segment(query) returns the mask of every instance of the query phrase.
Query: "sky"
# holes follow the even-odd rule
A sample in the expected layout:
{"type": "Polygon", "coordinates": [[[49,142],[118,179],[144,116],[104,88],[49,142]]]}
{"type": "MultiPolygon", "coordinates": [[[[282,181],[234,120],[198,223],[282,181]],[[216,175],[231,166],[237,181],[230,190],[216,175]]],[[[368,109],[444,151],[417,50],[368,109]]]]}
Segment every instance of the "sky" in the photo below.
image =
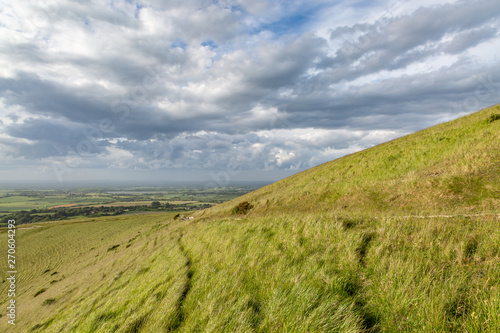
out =
{"type": "Polygon", "coordinates": [[[189,180],[204,181],[213,186],[224,186],[235,180],[273,181],[337,158],[472,112],[500,102],[500,4],[498,0],[460,1],[389,1],[266,0],[72,1],[8,1],[0,0],[0,183],[20,180],[61,182],[77,180],[189,180]]]}

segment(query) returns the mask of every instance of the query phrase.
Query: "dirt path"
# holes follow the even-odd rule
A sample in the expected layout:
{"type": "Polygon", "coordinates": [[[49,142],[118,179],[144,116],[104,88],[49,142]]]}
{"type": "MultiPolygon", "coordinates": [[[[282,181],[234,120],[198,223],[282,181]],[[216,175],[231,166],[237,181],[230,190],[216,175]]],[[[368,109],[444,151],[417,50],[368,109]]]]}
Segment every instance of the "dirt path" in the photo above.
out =
{"type": "Polygon", "coordinates": [[[464,217],[468,217],[489,216],[495,216],[500,217],[500,214],[490,213],[482,213],[478,214],[465,214],[445,215],[416,215],[396,216],[391,218],[445,218],[464,217]]]}

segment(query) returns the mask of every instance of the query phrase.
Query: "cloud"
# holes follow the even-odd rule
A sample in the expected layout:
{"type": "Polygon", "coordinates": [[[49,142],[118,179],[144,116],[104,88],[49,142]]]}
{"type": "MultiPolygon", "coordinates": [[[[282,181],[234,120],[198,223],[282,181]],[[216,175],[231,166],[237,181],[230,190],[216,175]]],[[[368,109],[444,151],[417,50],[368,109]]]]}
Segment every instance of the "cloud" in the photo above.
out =
{"type": "MultiPolygon", "coordinates": [[[[500,8],[494,1],[461,1],[453,4],[421,8],[407,15],[387,18],[383,17],[373,23],[365,23],[339,27],[331,32],[330,39],[336,39],[346,35],[350,38],[343,42],[335,57],[329,63],[335,65],[343,65],[350,64],[355,68],[348,73],[352,79],[370,72],[374,72],[382,70],[393,70],[407,66],[411,63],[418,61],[422,62],[433,56],[439,55],[441,49],[453,50],[457,48],[459,40],[465,38],[465,34],[450,41],[446,38],[462,32],[468,32],[472,29],[483,29],[479,34],[476,30],[475,37],[481,36],[483,40],[493,37],[495,28],[484,26],[494,22],[498,25],[498,16],[500,8]],[[488,30],[489,36],[483,34],[488,30]]],[[[462,50],[466,50],[466,46],[473,46],[464,44],[462,50]]]]}
{"type": "Polygon", "coordinates": [[[462,52],[464,50],[466,50],[492,38],[498,33],[497,29],[490,26],[483,26],[483,27],[472,29],[455,35],[444,47],[443,51],[447,53],[454,54],[462,52]]]}
{"type": "Polygon", "coordinates": [[[500,8],[493,0],[442,2],[430,0],[420,4],[382,2],[355,4],[345,1],[247,1],[151,1],[133,3],[126,1],[98,2],[9,3],[0,14],[3,24],[0,28],[0,144],[3,148],[0,154],[13,169],[17,165],[101,169],[140,170],[221,170],[235,165],[244,170],[301,170],[495,103],[500,81],[500,68],[498,64],[500,8]]]}

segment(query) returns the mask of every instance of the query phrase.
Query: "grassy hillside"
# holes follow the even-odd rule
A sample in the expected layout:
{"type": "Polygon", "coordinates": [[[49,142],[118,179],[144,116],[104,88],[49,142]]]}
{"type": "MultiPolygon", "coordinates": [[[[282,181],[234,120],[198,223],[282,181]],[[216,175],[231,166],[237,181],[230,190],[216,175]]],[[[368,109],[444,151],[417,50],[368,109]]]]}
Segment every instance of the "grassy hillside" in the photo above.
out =
{"type": "Polygon", "coordinates": [[[325,211],[388,214],[410,214],[469,213],[491,211],[498,211],[500,207],[500,106],[497,105],[462,118],[436,126],[321,165],[305,171],[241,197],[205,211],[205,215],[216,216],[227,216],[239,202],[248,201],[254,206],[253,213],[288,212],[310,212],[325,211]]]}
{"type": "MultiPolygon", "coordinates": [[[[500,107],[494,107],[322,165],[196,215],[194,220],[174,219],[174,214],[108,217],[18,226],[16,237],[18,279],[16,296],[18,321],[15,329],[9,325],[4,311],[0,319],[1,332],[295,332],[496,332],[500,326],[500,270],[499,159],[500,107]],[[244,200],[255,206],[246,214],[233,214],[233,208],[244,200]]],[[[3,276],[0,288],[0,307],[6,309],[8,284],[3,276]]],[[[7,253],[6,230],[0,230],[2,249],[7,253]]],[[[6,261],[1,261],[0,271],[7,272],[6,261]]]]}
{"type": "MultiPolygon", "coordinates": [[[[21,332],[38,331],[61,332],[69,331],[78,332],[111,332],[116,325],[125,329],[138,325],[144,315],[152,316],[157,305],[161,316],[166,315],[165,309],[175,310],[176,295],[180,293],[184,283],[185,258],[177,245],[178,235],[169,228],[169,222],[164,222],[167,218],[171,220],[173,214],[157,215],[148,216],[106,217],[71,222],[43,223],[19,226],[16,235],[18,276],[16,297],[18,321],[14,330],[8,323],[5,314],[0,319],[0,332],[21,332]]],[[[6,308],[7,284],[4,277],[0,286],[2,308],[6,308]]],[[[2,244],[6,244],[6,230],[1,234],[2,244]]],[[[5,264],[2,260],[2,271],[7,271],[5,264]]]]}
{"type": "MultiPolygon", "coordinates": [[[[492,215],[479,218],[403,218],[365,219],[342,217],[332,214],[282,214],[271,217],[244,219],[229,218],[211,221],[180,221],[166,215],[99,218],[94,221],[48,224],[38,228],[18,230],[18,320],[15,329],[8,325],[6,315],[0,316],[0,332],[332,332],[445,332],[449,331],[494,332],[500,325],[500,234],[498,217],[492,215]]],[[[0,307],[6,308],[6,283],[2,282],[0,292],[0,307]]],[[[1,233],[3,245],[6,233],[1,233]]]]}

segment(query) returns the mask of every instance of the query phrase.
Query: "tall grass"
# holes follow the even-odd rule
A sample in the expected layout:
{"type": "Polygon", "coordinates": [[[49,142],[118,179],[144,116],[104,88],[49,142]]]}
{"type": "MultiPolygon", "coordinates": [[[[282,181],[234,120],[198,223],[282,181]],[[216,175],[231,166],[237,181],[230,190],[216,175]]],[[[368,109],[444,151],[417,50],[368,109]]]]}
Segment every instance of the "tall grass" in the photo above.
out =
{"type": "Polygon", "coordinates": [[[341,218],[323,214],[295,216],[284,214],[278,216],[245,220],[229,220],[201,223],[189,229],[184,236],[191,246],[195,271],[192,290],[185,302],[189,315],[182,331],[249,331],[275,332],[290,331],[303,332],[352,331],[410,331],[419,332],[467,330],[471,332],[492,331],[499,326],[500,248],[500,233],[497,228],[498,218],[493,216],[477,219],[466,218],[394,219],[341,218]]]}
{"type": "MultiPolygon", "coordinates": [[[[382,332],[408,331],[413,332],[494,332],[500,324],[500,236],[498,216],[434,218],[375,218],[371,216],[320,214],[282,214],[257,217],[237,216],[225,219],[184,221],[173,220],[173,216],[153,217],[99,218],[92,222],[59,224],[22,231],[19,236],[19,248],[25,248],[18,260],[27,262],[18,270],[26,276],[18,284],[19,321],[14,331],[8,326],[5,318],[0,318],[0,330],[16,332],[222,332],[382,332]],[[45,247],[52,238],[58,246],[45,247]],[[37,257],[39,261],[30,263],[30,258],[37,257]]],[[[0,306],[5,306],[6,292],[1,293],[0,306]]]]}
{"type": "MultiPolygon", "coordinates": [[[[184,257],[178,248],[175,234],[168,227],[173,214],[161,215],[102,218],[73,222],[35,224],[33,229],[17,229],[17,249],[18,275],[16,299],[18,306],[17,314],[19,319],[15,328],[7,324],[7,320],[0,320],[0,330],[16,332],[42,331],[51,332],[109,332],[118,327],[123,331],[137,331],[144,326],[145,318],[163,318],[171,304],[175,304],[175,296],[183,288],[184,257]],[[152,310],[157,309],[161,314],[152,310]]],[[[0,306],[6,306],[7,284],[4,278],[0,288],[0,306]]],[[[1,233],[3,245],[7,234],[1,233]]],[[[162,322],[156,321],[155,326],[162,322]]]]}

